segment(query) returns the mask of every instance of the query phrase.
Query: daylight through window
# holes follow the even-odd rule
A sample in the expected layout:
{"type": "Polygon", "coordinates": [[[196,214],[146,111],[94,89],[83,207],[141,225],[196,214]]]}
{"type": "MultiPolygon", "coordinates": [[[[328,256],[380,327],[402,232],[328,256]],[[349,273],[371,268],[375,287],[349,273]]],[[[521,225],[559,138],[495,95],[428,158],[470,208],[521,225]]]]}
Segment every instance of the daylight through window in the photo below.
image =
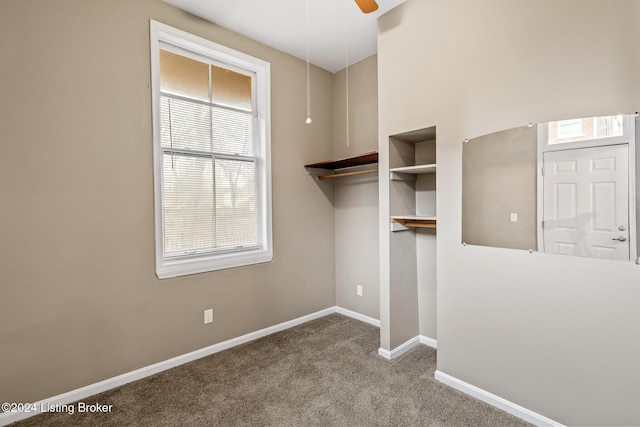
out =
{"type": "Polygon", "coordinates": [[[549,122],[548,131],[548,145],[562,144],[606,138],[618,137],[623,135],[623,116],[621,115],[572,119],[552,122],[549,122]]]}
{"type": "Polygon", "coordinates": [[[268,261],[271,257],[271,239],[268,142],[268,64],[218,45],[183,33],[152,21],[152,35],[155,26],[157,38],[154,77],[154,115],[156,172],[156,216],[156,254],[159,278],[268,261]]]}

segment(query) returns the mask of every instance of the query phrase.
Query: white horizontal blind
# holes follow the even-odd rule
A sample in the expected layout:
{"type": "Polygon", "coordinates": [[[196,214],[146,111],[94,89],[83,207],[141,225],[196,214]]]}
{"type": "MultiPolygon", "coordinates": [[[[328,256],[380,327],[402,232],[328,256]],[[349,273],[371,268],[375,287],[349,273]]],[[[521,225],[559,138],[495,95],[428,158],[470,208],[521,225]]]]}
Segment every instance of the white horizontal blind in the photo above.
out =
{"type": "Polygon", "coordinates": [[[218,107],[213,107],[211,111],[212,113],[212,137],[213,151],[233,155],[254,156],[254,135],[253,116],[244,111],[235,111],[218,107]]]}
{"type": "Polygon", "coordinates": [[[165,153],[163,161],[164,177],[164,255],[183,255],[192,254],[215,247],[214,220],[215,209],[213,196],[214,192],[213,185],[212,158],[170,153],[165,153]]]}
{"type": "Polygon", "coordinates": [[[211,152],[211,134],[210,130],[211,116],[211,107],[198,103],[172,98],[162,95],[161,100],[161,134],[162,146],[168,148],[190,150],[195,150],[205,152],[211,152]]]}
{"type": "Polygon", "coordinates": [[[256,162],[225,159],[215,159],[215,166],[216,221],[215,226],[216,232],[216,246],[221,247],[244,247],[258,244],[258,230],[256,198],[256,162]]]}
{"type": "MultiPolygon", "coordinates": [[[[164,259],[187,258],[224,252],[256,248],[260,246],[260,199],[258,181],[260,163],[256,156],[256,113],[244,106],[223,105],[191,96],[189,92],[182,93],[178,90],[164,91],[160,90],[160,122],[162,152],[163,252],[164,259]]],[[[209,73],[209,95],[213,81],[209,73]]]]}

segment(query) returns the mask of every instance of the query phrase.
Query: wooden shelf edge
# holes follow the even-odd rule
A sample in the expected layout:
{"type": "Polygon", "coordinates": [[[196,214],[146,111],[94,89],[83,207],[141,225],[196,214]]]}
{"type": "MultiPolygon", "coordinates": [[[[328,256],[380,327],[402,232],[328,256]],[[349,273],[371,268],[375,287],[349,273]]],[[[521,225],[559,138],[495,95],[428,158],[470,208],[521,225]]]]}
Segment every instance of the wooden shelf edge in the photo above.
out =
{"type": "Polygon", "coordinates": [[[325,175],[319,175],[318,178],[323,180],[326,179],[333,179],[335,178],[349,176],[365,174],[379,172],[377,171],[379,170],[375,169],[368,170],[370,169],[366,170],[363,170],[347,172],[342,172],[333,174],[325,175]]]}
{"type": "Polygon", "coordinates": [[[409,221],[398,221],[402,224],[408,227],[419,228],[431,228],[433,229],[437,228],[436,222],[432,223],[423,222],[409,221]]]}
{"type": "Polygon", "coordinates": [[[307,164],[303,167],[307,168],[328,169],[332,170],[360,166],[379,162],[378,161],[378,151],[373,151],[363,154],[339,159],[307,164]]]}
{"type": "Polygon", "coordinates": [[[435,219],[406,218],[392,218],[392,220],[407,227],[418,228],[430,228],[434,229],[437,228],[437,220],[435,219]]]}

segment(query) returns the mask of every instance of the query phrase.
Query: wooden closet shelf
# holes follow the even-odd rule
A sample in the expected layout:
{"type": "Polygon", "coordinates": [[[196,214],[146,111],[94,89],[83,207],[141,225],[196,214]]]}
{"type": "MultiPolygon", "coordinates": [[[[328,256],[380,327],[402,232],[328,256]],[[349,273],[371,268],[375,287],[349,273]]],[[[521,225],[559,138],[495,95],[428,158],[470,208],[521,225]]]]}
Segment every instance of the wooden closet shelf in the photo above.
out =
{"type": "Polygon", "coordinates": [[[405,227],[422,228],[437,228],[437,221],[435,217],[409,216],[394,216],[390,218],[396,222],[405,226],[405,227]]]}
{"type": "Polygon", "coordinates": [[[378,153],[375,151],[359,155],[340,159],[308,164],[305,165],[305,168],[325,169],[334,170],[376,163],[378,162],[378,153]]]}

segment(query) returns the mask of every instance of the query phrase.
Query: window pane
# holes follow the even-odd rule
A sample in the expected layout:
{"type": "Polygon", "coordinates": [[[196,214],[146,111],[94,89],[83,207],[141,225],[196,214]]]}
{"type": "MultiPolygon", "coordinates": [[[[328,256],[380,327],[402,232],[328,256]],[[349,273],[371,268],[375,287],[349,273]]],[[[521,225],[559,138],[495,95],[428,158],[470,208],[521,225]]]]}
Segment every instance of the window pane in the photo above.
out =
{"type": "Polygon", "coordinates": [[[558,139],[564,139],[574,137],[579,137],[583,135],[583,119],[571,119],[557,122],[558,130],[558,139]]]}
{"type": "Polygon", "coordinates": [[[223,105],[251,111],[252,110],[251,87],[251,77],[247,75],[238,73],[227,69],[211,65],[212,95],[212,102],[223,105]]]}
{"type": "Polygon", "coordinates": [[[585,141],[602,138],[617,137],[623,135],[623,115],[611,116],[594,117],[566,120],[553,122],[549,122],[548,144],[552,145],[565,143],[585,141]]]}
{"type": "Polygon", "coordinates": [[[213,151],[226,154],[253,156],[254,152],[253,145],[254,141],[253,136],[253,116],[249,113],[240,112],[213,107],[212,114],[213,151]]]}
{"type": "Polygon", "coordinates": [[[199,250],[211,248],[214,246],[214,225],[212,158],[196,157],[165,153],[163,158],[164,178],[163,196],[164,200],[164,253],[180,255],[199,250]]]}
{"type": "Polygon", "coordinates": [[[249,245],[258,243],[256,198],[257,194],[255,167],[255,162],[216,159],[215,164],[216,188],[216,227],[217,231],[216,240],[216,246],[226,246],[249,245]]]}
{"type": "Polygon", "coordinates": [[[161,91],[206,101],[209,101],[209,73],[208,64],[201,62],[164,50],[160,50],[160,71],[161,91]]]}
{"type": "Polygon", "coordinates": [[[208,106],[192,102],[181,100],[162,97],[161,102],[161,141],[163,147],[204,151],[211,151],[210,132],[210,116],[211,110],[208,106]]]}
{"type": "Polygon", "coordinates": [[[621,136],[623,135],[623,118],[622,114],[617,116],[608,116],[598,117],[594,118],[595,137],[598,138],[621,136]]]}

